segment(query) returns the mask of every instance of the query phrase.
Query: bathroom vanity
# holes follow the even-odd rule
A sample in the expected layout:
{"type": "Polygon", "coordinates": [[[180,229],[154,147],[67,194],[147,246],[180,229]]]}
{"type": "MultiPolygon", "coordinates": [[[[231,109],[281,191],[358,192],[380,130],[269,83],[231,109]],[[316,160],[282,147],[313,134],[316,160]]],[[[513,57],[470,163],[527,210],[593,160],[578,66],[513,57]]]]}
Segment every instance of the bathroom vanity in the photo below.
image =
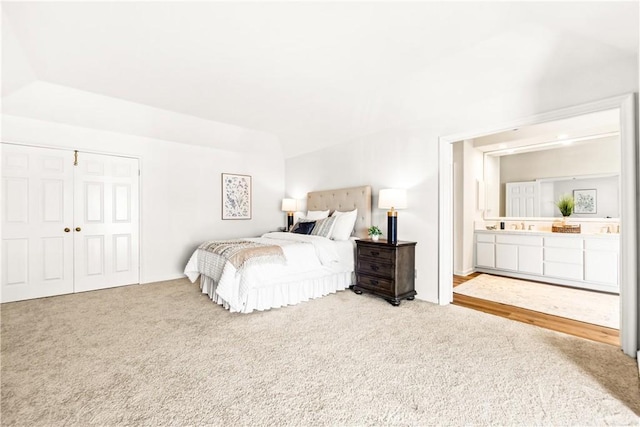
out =
{"type": "Polygon", "coordinates": [[[593,290],[619,294],[619,267],[620,249],[619,234],[579,234],[521,230],[475,230],[475,271],[545,282],[593,290]]]}

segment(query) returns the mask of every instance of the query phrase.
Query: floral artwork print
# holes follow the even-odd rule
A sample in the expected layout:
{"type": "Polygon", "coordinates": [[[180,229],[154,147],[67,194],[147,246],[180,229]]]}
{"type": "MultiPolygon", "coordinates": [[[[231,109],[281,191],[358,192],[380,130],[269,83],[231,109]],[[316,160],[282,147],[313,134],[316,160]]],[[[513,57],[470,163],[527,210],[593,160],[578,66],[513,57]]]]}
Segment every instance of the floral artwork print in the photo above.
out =
{"type": "Polygon", "coordinates": [[[574,213],[581,214],[596,214],[596,189],[590,189],[588,190],[574,190],[574,202],[575,204],[574,213]]]}
{"type": "Polygon", "coordinates": [[[228,174],[222,173],[222,219],[251,219],[251,176],[243,175],[228,174]]]}

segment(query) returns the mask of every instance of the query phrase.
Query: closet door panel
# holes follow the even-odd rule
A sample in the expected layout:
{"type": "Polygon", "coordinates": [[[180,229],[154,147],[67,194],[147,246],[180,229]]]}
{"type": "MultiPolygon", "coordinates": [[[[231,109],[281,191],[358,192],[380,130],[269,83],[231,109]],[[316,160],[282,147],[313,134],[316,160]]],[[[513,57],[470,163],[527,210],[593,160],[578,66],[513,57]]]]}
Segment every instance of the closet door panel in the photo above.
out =
{"type": "Polygon", "coordinates": [[[73,153],[67,151],[2,143],[2,150],[2,274],[0,301],[7,302],[69,293],[73,292],[73,237],[71,230],[73,223],[73,153]]]}
{"type": "Polygon", "coordinates": [[[138,159],[80,153],[75,175],[76,229],[75,233],[75,288],[76,292],[92,290],[138,283],[139,214],[138,209],[139,192],[138,181],[138,159]]]}

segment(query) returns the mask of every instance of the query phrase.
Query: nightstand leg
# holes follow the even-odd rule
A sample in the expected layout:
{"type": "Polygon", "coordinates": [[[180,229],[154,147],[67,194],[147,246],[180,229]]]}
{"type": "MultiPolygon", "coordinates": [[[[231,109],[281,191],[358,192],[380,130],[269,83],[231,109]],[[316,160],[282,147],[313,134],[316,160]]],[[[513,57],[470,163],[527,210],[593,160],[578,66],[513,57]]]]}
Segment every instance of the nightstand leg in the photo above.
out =
{"type": "Polygon", "coordinates": [[[400,301],[398,300],[393,300],[389,301],[391,305],[395,306],[396,307],[400,305],[400,301]]]}
{"type": "Polygon", "coordinates": [[[408,297],[407,300],[411,301],[415,299],[415,296],[410,296],[412,297],[408,297]]]}
{"type": "Polygon", "coordinates": [[[357,294],[360,295],[362,294],[362,291],[357,289],[352,290],[357,294]]]}

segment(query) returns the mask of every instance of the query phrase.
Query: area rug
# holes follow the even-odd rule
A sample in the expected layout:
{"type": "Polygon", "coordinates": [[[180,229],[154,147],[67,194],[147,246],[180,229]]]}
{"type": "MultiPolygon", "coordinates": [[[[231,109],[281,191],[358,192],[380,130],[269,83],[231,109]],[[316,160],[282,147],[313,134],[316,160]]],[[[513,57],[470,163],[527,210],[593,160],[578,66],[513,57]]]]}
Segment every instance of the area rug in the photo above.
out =
{"type": "Polygon", "coordinates": [[[619,329],[620,313],[619,295],[608,294],[573,288],[485,274],[482,274],[454,288],[454,293],[461,294],[554,315],[611,328],[619,329]]]}

